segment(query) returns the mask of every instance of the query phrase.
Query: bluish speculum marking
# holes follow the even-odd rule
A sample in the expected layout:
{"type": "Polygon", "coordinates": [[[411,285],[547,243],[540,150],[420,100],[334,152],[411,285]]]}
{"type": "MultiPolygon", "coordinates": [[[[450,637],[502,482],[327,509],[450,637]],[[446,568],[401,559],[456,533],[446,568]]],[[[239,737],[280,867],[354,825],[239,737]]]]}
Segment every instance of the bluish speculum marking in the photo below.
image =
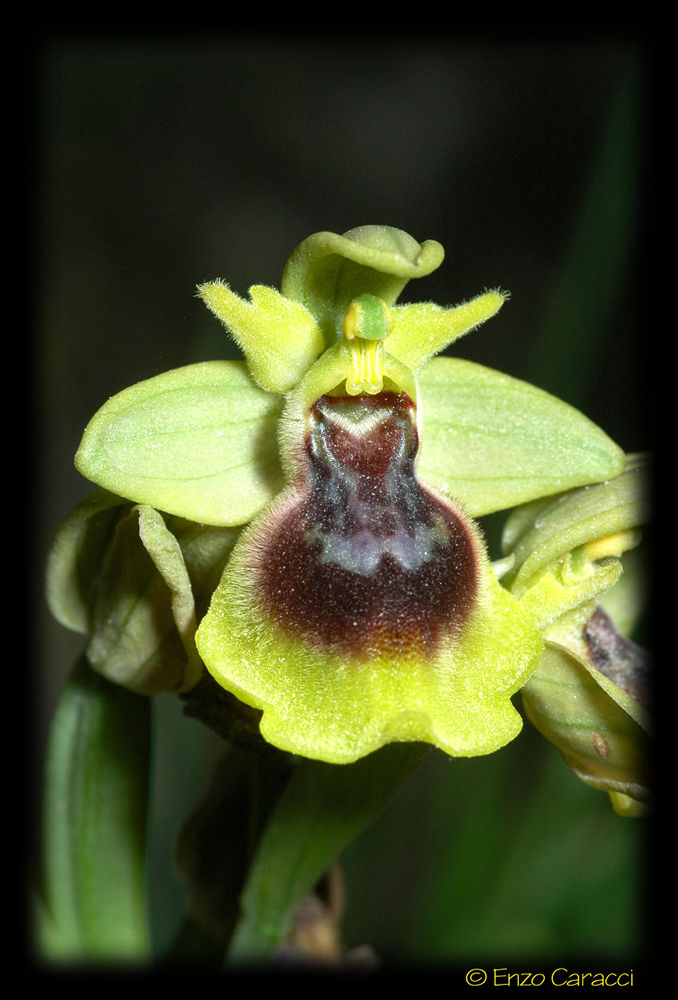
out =
{"type": "Polygon", "coordinates": [[[378,656],[434,655],[441,641],[460,631],[469,617],[477,589],[476,542],[464,518],[450,503],[420,485],[415,474],[415,458],[418,446],[414,404],[406,394],[388,391],[366,396],[323,396],[311,407],[298,499],[270,529],[269,538],[256,567],[258,587],[268,614],[288,633],[334,652],[343,652],[361,660],[378,656]]]}

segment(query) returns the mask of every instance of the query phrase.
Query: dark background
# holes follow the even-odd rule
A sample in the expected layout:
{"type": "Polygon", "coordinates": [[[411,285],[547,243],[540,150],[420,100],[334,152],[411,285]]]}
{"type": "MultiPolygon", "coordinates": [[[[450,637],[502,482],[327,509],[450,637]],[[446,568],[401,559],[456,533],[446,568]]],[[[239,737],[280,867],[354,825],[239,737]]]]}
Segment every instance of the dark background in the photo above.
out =
{"type": "MultiPolygon", "coordinates": [[[[51,622],[40,593],[45,551],[60,519],[90,489],[71,465],[84,425],[108,396],[141,379],[196,360],[235,356],[222,328],[194,296],[196,283],[221,277],[243,295],[252,283],[278,284],[285,260],[296,244],[313,232],[381,222],[444,244],[447,257],[437,273],[407,286],[402,300],[432,299],[450,305],[497,285],[513,294],[499,316],[455,346],[455,353],[530,380],[581,407],[628,451],[649,448],[643,401],[642,254],[649,57],[641,40],[623,36],[399,35],[386,39],[247,33],[177,36],[62,33],[45,36],[34,57],[35,259],[29,304],[36,330],[33,355],[37,517],[34,638],[40,696],[37,730],[39,746],[61,684],[83,642],[51,622]]],[[[528,726],[513,746],[487,760],[451,762],[434,753],[385,819],[348,853],[347,943],[372,942],[380,953],[456,962],[533,955],[545,961],[588,952],[619,964],[641,956],[641,823],[615,817],[604,795],[583,787],[528,726]]],[[[215,749],[194,751],[204,738],[159,699],[159,713],[171,736],[160,737],[159,759],[170,758],[174,771],[157,853],[171,841],[177,787],[195,796],[196,774],[215,749]]],[[[181,889],[175,886],[157,904],[159,924],[170,923],[181,889]]]]}

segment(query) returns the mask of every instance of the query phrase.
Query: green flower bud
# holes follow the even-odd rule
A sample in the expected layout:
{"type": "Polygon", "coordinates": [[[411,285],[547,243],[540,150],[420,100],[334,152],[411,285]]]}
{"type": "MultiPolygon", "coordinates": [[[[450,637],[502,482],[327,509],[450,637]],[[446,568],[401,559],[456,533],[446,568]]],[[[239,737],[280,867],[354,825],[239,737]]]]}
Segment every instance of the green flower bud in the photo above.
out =
{"type": "Polygon", "coordinates": [[[154,508],[131,504],[103,490],[79,504],[60,527],[49,555],[47,577],[47,598],[54,615],[69,628],[89,634],[86,656],[90,665],[107,679],[140,693],[190,690],[205,671],[195,648],[194,638],[198,614],[204,612],[238,533],[228,529],[207,528],[176,518],[167,518],[172,529],[154,508]]]}
{"type": "Polygon", "coordinates": [[[611,480],[516,509],[507,522],[503,543],[514,562],[504,581],[524,605],[537,612],[547,648],[521,694],[527,715],[539,731],[559,748],[566,762],[583,782],[609,793],[615,809],[622,815],[641,815],[650,800],[648,765],[651,748],[649,712],[649,668],[646,653],[623,635],[599,603],[622,576],[621,554],[638,544],[641,526],[648,518],[646,462],[642,456],[629,456],[624,472],[611,480]]]}
{"type": "Polygon", "coordinates": [[[648,716],[649,668],[647,654],[619,633],[611,619],[599,606],[584,623],[551,637],[536,669],[521,693],[527,716],[539,731],[559,748],[566,763],[581,780],[592,787],[608,792],[615,810],[626,816],[644,815],[652,796],[648,772],[652,746],[648,716]]]}

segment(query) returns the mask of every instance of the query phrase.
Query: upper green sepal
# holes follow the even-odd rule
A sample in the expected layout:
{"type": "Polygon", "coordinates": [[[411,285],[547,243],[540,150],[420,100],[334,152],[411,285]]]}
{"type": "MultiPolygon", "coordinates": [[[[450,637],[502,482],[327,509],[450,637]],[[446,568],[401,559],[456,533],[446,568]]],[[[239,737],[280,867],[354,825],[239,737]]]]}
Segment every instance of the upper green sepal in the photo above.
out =
{"type": "Polygon", "coordinates": [[[131,500],[202,523],[225,526],[246,523],[277,493],[281,485],[275,430],[281,407],[280,398],[257,387],[242,362],[212,361],[179,368],[131,386],[109,399],[89,422],[75,458],[77,471],[101,487],[131,500]]]}
{"type": "Polygon", "coordinates": [[[428,275],[440,265],[445,252],[438,242],[430,240],[420,244],[406,232],[389,226],[372,225],[353,228],[342,235],[324,231],[308,236],[290,255],[283,273],[281,289],[283,295],[304,305],[317,320],[329,345],[341,334],[343,319],[351,302],[366,292],[383,300],[388,306],[393,305],[409,280],[428,275]]]}
{"type": "Polygon", "coordinates": [[[417,374],[424,432],[418,464],[419,478],[459,501],[472,516],[480,516],[581,485],[611,478],[624,470],[624,453],[601,429],[573,407],[527,383],[466,360],[443,357],[431,359],[417,374]]]}

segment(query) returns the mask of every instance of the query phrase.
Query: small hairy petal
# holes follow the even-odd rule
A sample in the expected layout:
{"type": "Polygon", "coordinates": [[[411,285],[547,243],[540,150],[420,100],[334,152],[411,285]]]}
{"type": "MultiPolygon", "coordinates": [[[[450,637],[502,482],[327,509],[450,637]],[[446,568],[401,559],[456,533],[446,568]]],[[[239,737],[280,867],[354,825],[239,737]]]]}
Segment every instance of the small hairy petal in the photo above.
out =
{"type": "Polygon", "coordinates": [[[207,306],[225,325],[245,354],[250,372],[255,380],[262,388],[276,392],[286,392],[299,380],[325,347],[323,335],[313,315],[301,304],[283,296],[274,288],[258,285],[250,288],[250,301],[240,298],[222,280],[199,285],[198,293],[207,306]]]}

